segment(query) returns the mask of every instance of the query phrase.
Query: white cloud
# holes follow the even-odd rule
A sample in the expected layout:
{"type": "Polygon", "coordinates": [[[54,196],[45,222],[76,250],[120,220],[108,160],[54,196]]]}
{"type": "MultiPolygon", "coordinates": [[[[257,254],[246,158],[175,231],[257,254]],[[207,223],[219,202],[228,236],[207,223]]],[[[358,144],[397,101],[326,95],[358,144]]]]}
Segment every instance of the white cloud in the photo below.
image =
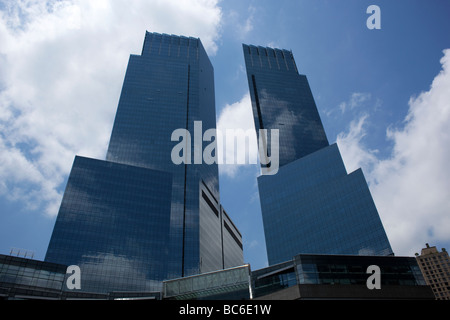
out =
{"type": "Polygon", "coordinates": [[[232,10],[228,12],[225,20],[230,26],[234,31],[239,38],[243,39],[253,30],[254,26],[254,19],[257,9],[250,5],[247,9],[248,14],[244,17],[242,17],[242,14],[232,10]]]}
{"type": "Polygon", "coordinates": [[[361,143],[361,139],[365,133],[364,124],[367,118],[363,117],[352,125],[348,133],[340,134],[337,141],[349,172],[359,166],[363,168],[384,225],[394,251],[398,255],[412,255],[427,243],[450,241],[450,171],[448,167],[450,156],[450,80],[450,49],[446,49],[441,60],[442,70],[434,79],[429,90],[409,100],[409,112],[404,121],[404,128],[387,131],[387,136],[393,143],[392,155],[386,159],[379,159],[361,143]]]}
{"type": "Polygon", "coordinates": [[[377,150],[369,150],[361,143],[366,133],[364,129],[364,125],[367,121],[369,115],[365,114],[358,119],[351,122],[348,132],[338,134],[336,141],[339,146],[340,151],[343,156],[345,166],[348,172],[351,172],[361,167],[365,169],[373,168],[374,163],[376,163],[378,159],[376,157],[377,150]]]}
{"type": "Polygon", "coordinates": [[[339,106],[340,109],[342,113],[347,112],[345,111],[351,110],[362,105],[363,103],[371,98],[371,94],[369,93],[364,93],[356,92],[352,94],[348,102],[342,102],[339,106]]]}
{"type": "Polygon", "coordinates": [[[104,158],[129,54],[140,53],[146,30],[164,33],[200,37],[208,53],[214,55],[217,49],[222,13],[216,0],[194,0],[190,1],[168,0],[145,1],[67,0],[22,0],[6,2],[0,13],[0,178],[0,195],[12,200],[25,201],[32,208],[43,210],[50,215],[56,215],[60,200],[62,184],[70,169],[75,154],[99,158],[104,158]]]}
{"type": "Polygon", "coordinates": [[[217,126],[218,133],[222,133],[222,135],[218,137],[217,147],[218,149],[219,157],[223,157],[225,163],[227,159],[236,159],[230,164],[219,164],[219,172],[231,177],[235,177],[236,175],[243,166],[256,164],[258,155],[257,148],[257,140],[253,117],[250,95],[248,93],[239,101],[225,106],[218,117],[217,126]],[[235,148],[230,148],[229,140],[225,139],[225,134],[227,130],[231,130],[237,133],[236,129],[242,129],[242,134],[239,139],[245,139],[244,133],[248,133],[248,144],[239,144],[235,143],[235,148]],[[246,155],[246,164],[238,164],[237,157],[239,155],[246,155]]]}

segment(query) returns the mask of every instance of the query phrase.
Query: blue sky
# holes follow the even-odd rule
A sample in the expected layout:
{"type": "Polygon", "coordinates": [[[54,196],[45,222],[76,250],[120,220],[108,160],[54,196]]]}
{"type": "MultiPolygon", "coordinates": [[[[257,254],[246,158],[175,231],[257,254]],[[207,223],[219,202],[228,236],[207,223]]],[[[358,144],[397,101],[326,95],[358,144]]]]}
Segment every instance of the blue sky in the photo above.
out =
{"type": "MultiPolygon", "coordinates": [[[[100,159],[104,158],[129,54],[140,53],[145,30],[165,33],[200,37],[207,50],[215,70],[216,109],[219,128],[253,126],[241,43],[292,49],[300,73],[307,76],[330,143],[337,142],[348,171],[362,167],[394,251],[398,255],[412,255],[427,244],[450,248],[450,171],[447,164],[450,157],[450,61],[450,19],[450,2],[443,0],[373,0],[239,1],[235,0],[161,1],[41,1],[0,1],[0,253],[8,254],[11,247],[33,250],[36,258],[43,259],[73,158],[76,154],[100,159]],[[381,30],[368,30],[366,8],[374,3],[381,9],[381,30]]],[[[267,264],[256,180],[259,170],[257,164],[220,168],[221,201],[244,236],[244,258],[255,270],[267,264]]]]}

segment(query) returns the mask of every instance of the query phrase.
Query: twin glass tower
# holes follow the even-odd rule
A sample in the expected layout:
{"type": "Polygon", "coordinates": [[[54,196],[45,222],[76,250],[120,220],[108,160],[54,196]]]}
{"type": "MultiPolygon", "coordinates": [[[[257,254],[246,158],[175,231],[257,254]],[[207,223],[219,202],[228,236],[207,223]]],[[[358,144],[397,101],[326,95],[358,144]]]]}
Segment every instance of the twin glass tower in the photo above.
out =
{"type": "Polygon", "coordinates": [[[256,131],[260,129],[279,129],[279,169],[275,175],[262,175],[258,177],[259,192],[269,264],[270,265],[290,260],[295,254],[339,254],[362,255],[393,255],[391,248],[361,169],[347,174],[345,167],[336,144],[329,144],[311,91],[306,76],[299,74],[293,55],[291,51],[254,46],[244,44],[243,48],[256,131]]]}
{"type": "MultiPolygon", "coordinates": [[[[218,164],[176,164],[170,159],[174,145],[170,137],[176,129],[184,129],[193,134],[194,122],[201,121],[204,129],[216,129],[216,122],[213,68],[200,39],[146,32],[141,55],[131,55],[129,60],[105,161],[76,156],[67,184],[45,259],[50,262],[79,266],[81,271],[81,289],[88,292],[137,291],[160,291],[162,281],[242,265],[243,261],[242,236],[220,204],[218,164]]],[[[279,129],[279,170],[277,174],[259,176],[258,181],[269,265],[290,260],[299,253],[390,255],[392,251],[361,170],[347,174],[336,144],[329,145],[306,77],[299,74],[291,51],[243,45],[244,53],[256,129],[279,129]]],[[[195,153],[197,145],[191,145],[191,154],[195,153]]]]}
{"type": "Polygon", "coordinates": [[[175,144],[171,140],[172,131],[182,128],[193,134],[194,122],[201,120],[204,128],[216,128],[216,121],[213,67],[199,39],[146,32],[145,39],[141,55],[130,56],[105,161],[76,156],[48,248],[45,260],[67,265],[79,265],[81,272],[81,290],[93,292],[132,291],[159,291],[163,280],[181,277],[236,266],[243,264],[242,236],[220,204],[218,169],[217,164],[174,164],[171,159],[171,151],[175,144]]]}

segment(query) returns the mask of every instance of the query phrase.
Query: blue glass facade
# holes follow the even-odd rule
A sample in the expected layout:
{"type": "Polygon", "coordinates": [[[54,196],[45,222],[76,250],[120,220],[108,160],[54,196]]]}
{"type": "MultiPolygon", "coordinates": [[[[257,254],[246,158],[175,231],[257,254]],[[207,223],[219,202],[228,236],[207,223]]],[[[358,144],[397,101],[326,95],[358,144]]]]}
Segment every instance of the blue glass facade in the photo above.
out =
{"type": "Polygon", "coordinates": [[[391,248],[361,169],[347,174],[336,144],[327,147],[293,162],[281,168],[275,176],[259,176],[258,181],[269,264],[279,263],[291,259],[295,253],[332,254],[377,255],[388,255],[393,254],[391,248]]]}
{"type": "MultiPolygon", "coordinates": [[[[292,54],[289,50],[284,50],[243,45],[244,55],[254,118],[255,127],[259,138],[259,129],[279,129],[279,163],[280,167],[328,145],[328,141],[317,109],[306,76],[298,74],[297,68],[292,54]]],[[[269,138],[268,145],[268,151],[272,150],[269,138]]]]}
{"type": "MultiPolygon", "coordinates": [[[[148,290],[162,285],[162,280],[177,278],[244,264],[242,247],[228,241],[225,220],[220,203],[217,163],[209,164],[195,158],[200,148],[195,148],[196,142],[201,148],[200,152],[212,142],[203,142],[203,132],[216,127],[213,67],[199,39],[186,37],[146,32],[145,39],[141,55],[131,55],[129,60],[105,161],[76,157],[45,260],[68,265],[73,264],[80,266],[82,272],[89,275],[85,280],[85,289],[95,292],[106,292],[110,290],[148,290]],[[192,136],[190,150],[193,159],[185,159],[185,163],[177,164],[172,161],[172,149],[182,142],[173,140],[172,133],[179,129],[187,130],[192,136]],[[200,140],[197,131],[201,122],[200,140]]],[[[243,242],[237,228],[233,234],[239,242],[243,242]]]]}
{"type": "Polygon", "coordinates": [[[329,145],[306,77],[299,74],[291,51],[243,45],[248,80],[256,129],[279,129],[279,171],[274,175],[261,175],[258,179],[258,183],[269,265],[287,261],[297,254],[311,253],[318,254],[391,255],[392,251],[377,211],[361,169],[348,174],[336,144],[329,145]]]}
{"type": "Polygon", "coordinates": [[[217,207],[219,202],[218,165],[195,164],[192,158],[190,164],[174,164],[171,159],[171,152],[176,143],[171,141],[172,132],[177,129],[185,129],[191,133],[191,155],[194,155],[194,121],[202,121],[202,130],[216,127],[214,84],[213,68],[200,40],[196,38],[191,38],[147,32],[141,55],[131,55],[124,81],[106,159],[111,161],[171,172],[173,176],[171,219],[171,252],[169,266],[169,277],[176,277],[199,273],[200,260],[210,261],[212,265],[202,262],[202,266],[207,270],[216,270],[222,263],[212,263],[213,257],[204,255],[221,253],[220,236],[210,240],[210,252],[200,252],[199,239],[202,221],[207,223],[209,228],[220,229],[220,220],[211,221],[206,213],[200,212],[201,187],[207,188],[207,194],[215,200],[217,207]]]}
{"type": "Polygon", "coordinates": [[[170,173],[76,156],[72,168],[46,255],[45,260],[79,266],[81,271],[81,290],[89,292],[133,291],[157,291],[160,287],[160,281],[165,280],[169,252],[168,247],[169,238],[172,177],[170,173]]]}

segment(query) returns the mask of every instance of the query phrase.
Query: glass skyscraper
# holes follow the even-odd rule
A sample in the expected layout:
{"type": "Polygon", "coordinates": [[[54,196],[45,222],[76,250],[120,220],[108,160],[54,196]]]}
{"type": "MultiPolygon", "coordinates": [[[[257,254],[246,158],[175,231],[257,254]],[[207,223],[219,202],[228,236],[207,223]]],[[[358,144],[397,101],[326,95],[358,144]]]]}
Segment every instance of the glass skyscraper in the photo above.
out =
{"type": "Polygon", "coordinates": [[[279,171],[273,175],[262,175],[258,177],[258,184],[269,265],[287,261],[297,254],[320,254],[389,255],[393,253],[361,169],[347,174],[337,144],[329,144],[310,88],[306,76],[299,74],[293,55],[291,51],[243,44],[243,48],[255,125],[258,134],[260,129],[279,129],[279,171]]]}
{"type": "Polygon", "coordinates": [[[159,288],[159,281],[164,280],[168,262],[169,252],[168,248],[169,238],[172,177],[170,173],[77,156],[74,161],[47,252],[45,260],[67,265],[79,265],[81,272],[81,290],[88,292],[133,291],[153,291],[159,288]]]}
{"type": "MultiPolygon", "coordinates": [[[[129,60],[105,161],[80,157],[75,158],[49,245],[45,260],[66,265],[78,265],[81,270],[82,289],[93,292],[128,291],[159,291],[163,280],[187,276],[243,264],[242,237],[220,204],[218,173],[217,165],[194,161],[176,164],[172,161],[171,154],[178,141],[173,142],[172,133],[178,129],[186,129],[195,140],[194,123],[201,123],[203,130],[215,129],[216,124],[213,68],[200,40],[196,38],[146,32],[145,39],[141,55],[131,55],[129,60]]],[[[191,143],[190,153],[195,156],[204,142],[200,138],[200,144],[191,143]]]]}

